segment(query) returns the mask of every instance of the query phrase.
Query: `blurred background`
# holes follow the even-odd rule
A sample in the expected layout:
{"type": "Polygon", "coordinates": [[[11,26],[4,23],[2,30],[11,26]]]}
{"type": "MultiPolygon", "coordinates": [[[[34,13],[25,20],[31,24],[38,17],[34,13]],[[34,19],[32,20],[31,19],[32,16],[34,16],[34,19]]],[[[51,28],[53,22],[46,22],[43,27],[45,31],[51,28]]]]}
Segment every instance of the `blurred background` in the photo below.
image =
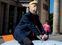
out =
{"type": "MultiPolygon", "coordinates": [[[[19,22],[23,14],[27,13],[28,12],[28,4],[29,4],[29,2],[33,1],[33,0],[0,0],[0,37],[2,37],[3,35],[9,35],[14,33],[15,28],[19,22]]],[[[57,35],[57,36],[51,36],[52,39],[57,39],[57,40],[61,40],[62,39],[62,35],[61,34],[62,34],[62,0],[34,0],[38,2],[37,13],[39,15],[40,21],[43,24],[45,23],[45,20],[49,20],[50,23],[50,26],[51,26],[51,33],[52,35],[57,35]],[[57,35],[58,33],[59,35],[57,35]],[[61,36],[60,35],[61,35],[61,36]],[[59,38],[59,39],[58,39],[59,38]]],[[[2,39],[0,38],[0,44],[2,42],[2,39]]]]}

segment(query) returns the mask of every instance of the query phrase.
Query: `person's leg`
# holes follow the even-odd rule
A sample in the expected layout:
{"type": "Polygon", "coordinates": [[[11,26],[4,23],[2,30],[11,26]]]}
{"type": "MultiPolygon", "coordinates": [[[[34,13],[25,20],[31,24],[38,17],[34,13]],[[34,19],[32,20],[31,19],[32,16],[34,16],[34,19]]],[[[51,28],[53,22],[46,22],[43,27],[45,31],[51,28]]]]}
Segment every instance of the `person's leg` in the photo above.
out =
{"type": "Polygon", "coordinates": [[[34,45],[31,40],[27,37],[23,40],[24,45],[34,45]]]}
{"type": "Polygon", "coordinates": [[[23,42],[23,38],[22,34],[21,34],[17,32],[18,33],[14,33],[14,35],[13,35],[15,40],[17,40],[20,45],[24,45],[23,42]]]}
{"type": "Polygon", "coordinates": [[[20,38],[16,35],[15,34],[14,39],[17,40],[20,45],[23,45],[23,41],[20,39],[22,38],[20,38]]]}
{"type": "Polygon", "coordinates": [[[26,36],[22,37],[19,35],[15,35],[14,38],[18,41],[20,45],[33,45],[32,40],[31,40],[27,37],[26,36]],[[23,38],[25,39],[22,39],[23,38]]]}

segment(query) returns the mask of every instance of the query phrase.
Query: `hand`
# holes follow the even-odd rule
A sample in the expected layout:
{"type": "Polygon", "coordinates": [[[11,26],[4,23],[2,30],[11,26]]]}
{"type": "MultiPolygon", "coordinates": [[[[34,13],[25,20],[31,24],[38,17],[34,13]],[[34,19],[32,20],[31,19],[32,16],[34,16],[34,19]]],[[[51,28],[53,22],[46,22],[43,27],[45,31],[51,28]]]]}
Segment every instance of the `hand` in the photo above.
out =
{"type": "Polygon", "coordinates": [[[45,34],[42,36],[42,40],[44,40],[44,41],[48,39],[49,36],[45,34]]]}

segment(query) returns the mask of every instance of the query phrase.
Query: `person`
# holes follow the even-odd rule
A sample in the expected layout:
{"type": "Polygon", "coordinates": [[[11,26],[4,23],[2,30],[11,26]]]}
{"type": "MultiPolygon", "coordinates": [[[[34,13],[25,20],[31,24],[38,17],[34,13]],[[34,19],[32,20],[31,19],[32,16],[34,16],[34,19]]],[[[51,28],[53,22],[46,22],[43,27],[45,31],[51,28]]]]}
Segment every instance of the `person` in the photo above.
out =
{"type": "Polygon", "coordinates": [[[46,35],[42,25],[41,24],[39,20],[39,18],[37,14],[36,15],[37,9],[37,2],[35,1],[33,1],[29,3],[29,12],[23,15],[19,23],[16,27],[14,33],[14,38],[22,45],[35,45],[32,43],[32,39],[33,40],[36,38],[40,39],[41,38],[44,39],[44,38],[42,38],[43,34],[46,39],[48,36],[46,35]],[[37,37],[41,37],[39,38],[37,37]]]}
{"type": "Polygon", "coordinates": [[[44,29],[48,36],[50,34],[51,30],[51,28],[48,20],[47,19],[43,25],[43,27],[44,29]]]}

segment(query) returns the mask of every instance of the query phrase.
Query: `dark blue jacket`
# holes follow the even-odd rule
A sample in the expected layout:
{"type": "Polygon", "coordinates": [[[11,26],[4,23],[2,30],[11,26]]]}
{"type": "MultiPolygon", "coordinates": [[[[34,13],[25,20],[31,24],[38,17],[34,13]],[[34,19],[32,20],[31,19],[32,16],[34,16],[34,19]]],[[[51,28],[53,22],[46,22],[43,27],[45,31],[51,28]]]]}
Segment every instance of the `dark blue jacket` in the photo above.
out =
{"type": "Polygon", "coordinates": [[[44,30],[43,28],[41,23],[40,23],[38,15],[34,15],[29,12],[30,13],[25,13],[27,14],[23,15],[18,25],[16,26],[14,34],[14,37],[17,37],[18,39],[18,37],[22,39],[24,39],[24,37],[28,36],[32,31],[35,35],[39,35],[46,32],[44,30]],[[37,25],[38,29],[37,29],[35,25],[37,25]]]}

